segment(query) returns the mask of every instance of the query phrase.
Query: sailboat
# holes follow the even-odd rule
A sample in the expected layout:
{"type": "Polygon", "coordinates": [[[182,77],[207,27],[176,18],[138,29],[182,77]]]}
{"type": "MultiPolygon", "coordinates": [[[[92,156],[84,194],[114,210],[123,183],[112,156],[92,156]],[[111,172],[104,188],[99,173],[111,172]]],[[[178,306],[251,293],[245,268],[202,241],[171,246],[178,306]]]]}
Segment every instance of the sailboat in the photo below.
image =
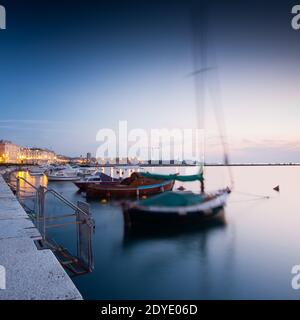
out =
{"type": "MultiPolygon", "coordinates": [[[[225,188],[211,192],[205,192],[204,179],[204,159],[197,174],[191,175],[166,175],[146,173],[139,173],[143,176],[148,178],[168,181],[173,180],[184,182],[198,181],[200,184],[200,193],[188,192],[171,191],[134,202],[128,201],[122,204],[125,226],[130,227],[142,226],[151,229],[164,225],[168,227],[175,225],[183,226],[188,224],[193,225],[201,224],[218,219],[224,219],[224,208],[227,202],[228,197],[231,191],[230,187],[225,188]]],[[[203,83],[203,74],[214,69],[207,65],[207,58],[204,41],[207,40],[202,30],[197,29],[197,24],[193,19],[193,30],[198,32],[194,33],[195,53],[194,66],[195,70],[192,74],[195,80],[197,104],[200,104],[199,99],[203,99],[203,91],[201,96],[198,91],[203,83]],[[201,46],[196,42],[200,40],[203,42],[201,46]],[[200,57],[200,62],[196,59],[200,57]],[[200,69],[198,63],[201,63],[200,69]]],[[[229,164],[223,123],[220,120],[220,113],[218,116],[215,108],[216,116],[223,148],[225,165],[229,164]]],[[[205,20],[203,16],[196,16],[197,21],[202,24],[205,20]]]]}
{"type": "MultiPolygon", "coordinates": [[[[200,223],[224,218],[224,209],[228,197],[231,191],[229,187],[212,192],[202,192],[198,194],[190,191],[183,192],[177,191],[170,191],[142,200],[131,202],[127,201],[122,204],[124,219],[126,226],[134,227],[139,225],[156,226],[160,226],[164,224],[168,226],[179,224],[183,225],[188,224],[200,223]]],[[[145,177],[154,179],[167,180],[173,179],[179,181],[199,181],[203,184],[204,182],[203,173],[188,176],[174,175],[162,175],[147,173],[140,173],[145,177]]]]}

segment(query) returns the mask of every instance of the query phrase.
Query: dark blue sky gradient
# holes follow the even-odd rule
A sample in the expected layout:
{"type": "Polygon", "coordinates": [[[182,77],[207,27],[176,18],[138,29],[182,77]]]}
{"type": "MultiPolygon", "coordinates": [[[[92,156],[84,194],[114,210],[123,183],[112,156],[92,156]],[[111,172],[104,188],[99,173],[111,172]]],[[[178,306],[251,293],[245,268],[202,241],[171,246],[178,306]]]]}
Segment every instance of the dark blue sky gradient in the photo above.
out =
{"type": "MultiPolygon", "coordinates": [[[[1,99],[0,138],[10,139],[19,144],[49,147],[60,153],[73,155],[96,151],[97,143],[95,137],[98,130],[105,127],[115,128],[120,120],[128,120],[131,127],[144,128],[178,127],[187,128],[195,126],[195,107],[193,81],[187,75],[193,71],[190,16],[190,10],[198,1],[70,1],[0,0],[7,10],[7,30],[0,31],[0,89],[1,99]]],[[[300,161],[299,152],[294,147],[300,141],[295,119],[300,115],[298,104],[299,98],[296,94],[299,83],[300,32],[292,30],[290,22],[293,1],[217,1],[208,6],[210,39],[213,39],[224,97],[224,105],[229,134],[232,139],[235,161],[242,161],[300,161]],[[272,141],[272,148],[267,150],[263,141],[272,141]],[[242,143],[243,139],[252,143],[242,143]]]]}

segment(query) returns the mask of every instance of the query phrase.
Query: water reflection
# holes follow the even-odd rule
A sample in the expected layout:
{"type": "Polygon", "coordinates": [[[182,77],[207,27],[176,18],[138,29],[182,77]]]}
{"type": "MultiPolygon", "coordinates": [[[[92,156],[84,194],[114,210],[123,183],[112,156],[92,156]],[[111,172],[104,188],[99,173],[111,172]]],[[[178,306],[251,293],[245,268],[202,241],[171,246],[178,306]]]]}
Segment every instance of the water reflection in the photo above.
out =
{"type": "MultiPolygon", "coordinates": [[[[230,266],[233,260],[233,252],[224,239],[228,231],[225,218],[196,227],[192,226],[169,228],[163,228],[156,230],[124,230],[122,210],[113,204],[103,205],[96,201],[90,202],[96,225],[96,231],[94,239],[95,269],[93,273],[85,276],[73,279],[86,299],[131,299],[139,297],[146,298],[181,298],[206,297],[214,281],[211,268],[218,269],[225,263],[230,266]],[[212,265],[217,261],[217,266],[212,265]],[[131,283],[135,283],[134,288],[131,283]]],[[[74,230],[70,227],[64,230],[48,229],[49,235],[56,241],[72,251],[76,242],[74,230]]],[[[54,189],[63,194],[72,201],[85,200],[83,195],[77,193],[77,189],[73,183],[63,182],[49,182],[49,187],[54,189]]],[[[64,213],[67,209],[47,195],[46,200],[46,212],[50,217],[64,213]]],[[[23,177],[35,186],[42,185],[47,186],[48,182],[45,176],[41,177],[31,177],[27,172],[20,172],[19,176],[23,177]]],[[[31,188],[23,184],[25,192],[31,192],[31,188]]],[[[190,188],[198,189],[198,185],[190,184],[190,188]]],[[[102,168],[107,171],[113,172],[113,168],[102,168]]],[[[164,167],[157,170],[166,171],[164,167]]],[[[228,273],[228,280],[232,277],[228,273]]],[[[177,171],[175,167],[170,169],[177,171]]],[[[127,175],[132,172],[128,170],[127,175]]]]}
{"type": "Polygon", "coordinates": [[[28,171],[20,171],[16,173],[18,174],[12,174],[11,178],[11,182],[16,185],[16,179],[19,178],[23,178],[23,179],[19,179],[20,192],[20,196],[25,196],[31,194],[31,195],[35,192],[34,188],[27,183],[23,180],[24,179],[30,183],[36,187],[43,186],[47,187],[48,183],[48,180],[46,175],[40,176],[31,176],[28,171]]]}
{"type": "Polygon", "coordinates": [[[129,277],[135,272],[138,279],[142,278],[151,279],[148,283],[152,289],[148,293],[140,292],[143,297],[152,298],[160,298],[187,299],[195,297],[204,299],[222,297],[222,294],[229,294],[231,287],[234,282],[235,265],[235,228],[226,224],[225,220],[208,225],[181,230],[177,230],[146,233],[133,231],[124,233],[123,245],[120,249],[120,255],[130,261],[135,256],[136,262],[128,273],[129,277]],[[161,285],[161,292],[158,291],[161,285]]]}
{"type": "Polygon", "coordinates": [[[146,226],[142,225],[138,227],[134,228],[128,227],[124,228],[124,244],[126,245],[132,242],[145,241],[149,239],[159,239],[177,237],[184,234],[187,235],[197,236],[201,237],[209,232],[214,229],[222,229],[226,227],[227,223],[225,215],[225,211],[224,209],[219,213],[219,217],[216,219],[207,221],[198,225],[196,224],[186,224],[184,225],[174,224],[167,227],[167,229],[165,225],[159,226],[155,226],[155,228],[150,228],[146,226]]]}

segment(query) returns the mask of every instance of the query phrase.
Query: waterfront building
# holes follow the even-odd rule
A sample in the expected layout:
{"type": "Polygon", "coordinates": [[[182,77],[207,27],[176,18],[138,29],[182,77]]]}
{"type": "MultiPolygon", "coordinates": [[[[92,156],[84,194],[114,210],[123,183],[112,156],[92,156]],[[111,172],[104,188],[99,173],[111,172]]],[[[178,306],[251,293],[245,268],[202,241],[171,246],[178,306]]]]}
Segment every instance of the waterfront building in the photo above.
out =
{"type": "Polygon", "coordinates": [[[73,164],[80,165],[85,164],[86,162],[86,158],[83,158],[82,155],[79,157],[69,157],[69,162],[73,164]]]}
{"type": "Polygon", "coordinates": [[[57,155],[56,158],[56,162],[59,163],[64,164],[69,163],[71,162],[71,158],[63,155],[57,155]]]}
{"type": "Polygon", "coordinates": [[[86,158],[87,163],[90,163],[92,159],[92,156],[90,152],[88,152],[86,158]]]}
{"type": "Polygon", "coordinates": [[[19,158],[21,163],[32,164],[40,164],[53,163],[57,160],[56,154],[52,151],[47,149],[37,148],[21,148],[20,156],[19,158]]]}
{"type": "Polygon", "coordinates": [[[20,146],[17,145],[12,143],[11,141],[4,140],[0,140],[0,163],[18,163],[20,160],[20,146]]]}

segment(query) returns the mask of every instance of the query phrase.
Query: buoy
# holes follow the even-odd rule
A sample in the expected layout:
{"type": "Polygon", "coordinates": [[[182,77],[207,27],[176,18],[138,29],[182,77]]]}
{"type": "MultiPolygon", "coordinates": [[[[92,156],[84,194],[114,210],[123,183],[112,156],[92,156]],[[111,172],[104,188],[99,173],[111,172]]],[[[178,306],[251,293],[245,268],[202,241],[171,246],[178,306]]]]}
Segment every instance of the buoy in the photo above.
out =
{"type": "Polygon", "coordinates": [[[280,192],[280,186],[278,184],[277,186],[272,189],[278,192],[280,192]]]}
{"type": "Polygon", "coordinates": [[[104,204],[106,204],[107,203],[107,199],[101,199],[101,203],[104,204]]]}
{"type": "Polygon", "coordinates": [[[148,196],[144,195],[143,194],[142,199],[147,199],[147,197],[148,196]]]}

